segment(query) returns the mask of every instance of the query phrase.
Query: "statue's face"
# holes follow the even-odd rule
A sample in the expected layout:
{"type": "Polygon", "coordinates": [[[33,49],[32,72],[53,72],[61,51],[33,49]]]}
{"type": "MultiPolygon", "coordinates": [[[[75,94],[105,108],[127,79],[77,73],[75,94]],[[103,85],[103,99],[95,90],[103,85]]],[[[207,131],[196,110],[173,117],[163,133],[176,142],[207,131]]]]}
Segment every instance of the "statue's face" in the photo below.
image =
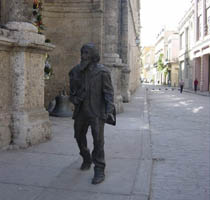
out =
{"type": "Polygon", "coordinates": [[[84,61],[91,61],[92,55],[91,50],[87,48],[83,48],[81,51],[81,60],[84,61]]]}

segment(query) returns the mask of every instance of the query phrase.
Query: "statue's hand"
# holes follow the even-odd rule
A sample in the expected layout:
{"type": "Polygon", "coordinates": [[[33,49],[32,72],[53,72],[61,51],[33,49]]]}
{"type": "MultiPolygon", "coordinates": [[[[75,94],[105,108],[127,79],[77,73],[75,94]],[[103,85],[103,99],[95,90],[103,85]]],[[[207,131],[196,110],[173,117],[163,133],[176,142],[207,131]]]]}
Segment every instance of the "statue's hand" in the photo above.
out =
{"type": "Polygon", "coordinates": [[[114,115],[111,113],[107,113],[107,119],[112,120],[110,121],[115,121],[114,115]]]}

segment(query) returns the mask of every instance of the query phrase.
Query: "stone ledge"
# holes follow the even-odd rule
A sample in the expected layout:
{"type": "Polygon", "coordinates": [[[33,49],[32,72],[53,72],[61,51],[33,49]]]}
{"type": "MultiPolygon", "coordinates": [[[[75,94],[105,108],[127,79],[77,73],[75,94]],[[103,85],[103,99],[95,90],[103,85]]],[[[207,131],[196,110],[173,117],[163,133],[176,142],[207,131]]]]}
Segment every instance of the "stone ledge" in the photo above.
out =
{"type": "Polygon", "coordinates": [[[110,67],[120,68],[123,69],[123,67],[127,67],[129,65],[122,63],[118,63],[112,62],[114,63],[106,63],[103,65],[110,67]]]}
{"type": "Polygon", "coordinates": [[[38,28],[37,30],[36,26],[31,23],[25,22],[8,22],[6,25],[6,27],[10,30],[14,31],[27,32],[31,32],[38,33],[38,28]]]}

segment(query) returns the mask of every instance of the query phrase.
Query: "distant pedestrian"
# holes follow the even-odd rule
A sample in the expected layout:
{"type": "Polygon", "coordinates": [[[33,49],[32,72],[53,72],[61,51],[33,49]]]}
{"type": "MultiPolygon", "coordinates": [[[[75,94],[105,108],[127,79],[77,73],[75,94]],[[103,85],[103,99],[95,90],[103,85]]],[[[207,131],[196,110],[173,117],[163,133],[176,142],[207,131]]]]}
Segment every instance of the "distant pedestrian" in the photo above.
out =
{"type": "Polygon", "coordinates": [[[182,93],[184,86],[184,82],[181,78],[180,85],[180,93],[182,93]]]}
{"type": "Polygon", "coordinates": [[[194,90],[196,93],[197,89],[198,82],[197,78],[194,80],[194,90]]]}

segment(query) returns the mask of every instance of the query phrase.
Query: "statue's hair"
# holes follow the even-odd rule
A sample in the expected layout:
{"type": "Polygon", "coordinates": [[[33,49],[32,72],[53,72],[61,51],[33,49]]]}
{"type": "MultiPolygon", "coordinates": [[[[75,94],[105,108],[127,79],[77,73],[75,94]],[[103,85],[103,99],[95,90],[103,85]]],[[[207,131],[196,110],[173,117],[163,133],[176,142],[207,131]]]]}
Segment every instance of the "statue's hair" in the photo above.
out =
{"type": "Polygon", "coordinates": [[[98,51],[93,43],[86,43],[88,44],[84,44],[81,49],[81,52],[85,49],[91,50],[92,57],[92,61],[96,63],[98,63],[100,60],[100,56],[98,51]]]}

